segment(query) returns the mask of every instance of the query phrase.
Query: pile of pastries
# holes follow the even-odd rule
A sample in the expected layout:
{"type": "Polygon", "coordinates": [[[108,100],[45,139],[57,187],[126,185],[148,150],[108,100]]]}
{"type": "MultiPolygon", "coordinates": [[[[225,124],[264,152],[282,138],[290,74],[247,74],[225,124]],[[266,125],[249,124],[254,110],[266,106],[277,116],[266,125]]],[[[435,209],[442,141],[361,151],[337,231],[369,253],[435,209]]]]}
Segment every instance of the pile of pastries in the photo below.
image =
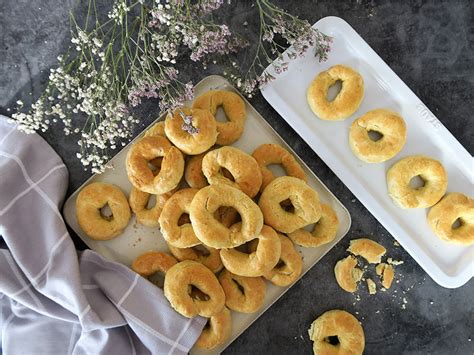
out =
{"type": "MultiPolygon", "coordinates": [[[[443,166],[438,160],[422,155],[412,155],[404,158],[392,165],[387,173],[387,185],[389,195],[397,206],[404,209],[423,208],[431,208],[427,216],[428,223],[436,235],[447,242],[463,245],[469,245],[474,244],[474,200],[468,196],[455,192],[446,194],[448,183],[447,173],[443,166]],[[414,186],[411,182],[416,176],[423,181],[423,186],[414,186]]],[[[406,142],[407,132],[405,121],[398,113],[385,109],[377,108],[366,113],[352,123],[349,133],[349,144],[356,157],[367,163],[379,163],[384,162],[396,156],[402,149],[406,142]]],[[[333,121],[346,119],[357,111],[364,97],[364,80],[358,72],[348,66],[336,65],[327,70],[319,73],[310,85],[307,91],[307,101],[314,114],[321,119],[333,121]],[[342,88],[333,100],[328,100],[328,89],[339,81],[342,82],[342,88]]]]}
{"type": "Polygon", "coordinates": [[[239,139],[243,132],[247,115],[245,103],[239,95],[229,91],[214,90],[197,97],[191,108],[182,108],[168,115],[165,121],[156,123],[128,151],[126,163],[127,176],[132,186],[129,198],[115,185],[93,182],[82,189],[76,200],[77,221],[89,238],[106,240],[117,237],[129,223],[132,210],[138,222],[152,228],[160,228],[162,236],[169,246],[169,252],[151,251],[133,260],[132,269],[143,276],[151,279],[157,273],[164,274],[164,294],[174,309],[185,317],[203,316],[210,319],[196,345],[201,348],[211,349],[226,341],[231,331],[231,312],[253,313],[261,308],[265,300],[266,280],[280,287],[288,286],[298,279],[302,271],[302,259],[295,246],[316,247],[330,242],[335,238],[339,223],[336,213],[330,206],[320,202],[318,194],[307,184],[305,172],[293,155],[280,145],[262,144],[249,154],[230,145],[239,139]],[[270,164],[280,164],[286,172],[287,176],[275,177],[269,168],[270,164]],[[222,107],[227,119],[226,123],[217,121],[215,117],[218,107],[222,107]],[[100,211],[107,203],[113,215],[108,218],[100,211]],[[156,201],[153,206],[148,205],[153,194],[156,201]]]}

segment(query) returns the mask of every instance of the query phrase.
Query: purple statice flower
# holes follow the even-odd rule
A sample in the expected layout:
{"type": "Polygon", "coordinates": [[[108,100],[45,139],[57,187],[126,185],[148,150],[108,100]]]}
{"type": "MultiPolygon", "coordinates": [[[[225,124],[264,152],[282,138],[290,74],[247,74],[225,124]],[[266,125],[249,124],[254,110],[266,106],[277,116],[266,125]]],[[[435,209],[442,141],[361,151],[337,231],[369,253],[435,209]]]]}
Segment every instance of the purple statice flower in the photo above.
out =
{"type": "Polygon", "coordinates": [[[192,115],[185,115],[183,111],[180,110],[179,113],[182,119],[183,119],[183,123],[181,127],[183,131],[185,131],[190,134],[193,135],[197,134],[199,133],[199,129],[197,127],[193,126],[192,119],[192,115]]]}
{"type": "Polygon", "coordinates": [[[275,77],[266,71],[264,71],[257,79],[259,88],[263,87],[264,85],[276,79],[275,78],[275,77]]]}
{"type": "Polygon", "coordinates": [[[194,97],[194,85],[191,83],[193,82],[189,82],[185,84],[184,91],[184,96],[185,100],[192,100],[194,97]]]}
{"type": "Polygon", "coordinates": [[[211,29],[201,26],[196,33],[189,33],[184,37],[185,43],[191,50],[190,59],[194,61],[201,61],[206,55],[213,54],[228,54],[228,45],[231,35],[229,28],[225,25],[221,25],[211,29]]]}
{"type": "Polygon", "coordinates": [[[204,0],[195,5],[197,9],[201,15],[205,15],[210,13],[218,9],[223,5],[224,1],[222,0],[204,0]]]}

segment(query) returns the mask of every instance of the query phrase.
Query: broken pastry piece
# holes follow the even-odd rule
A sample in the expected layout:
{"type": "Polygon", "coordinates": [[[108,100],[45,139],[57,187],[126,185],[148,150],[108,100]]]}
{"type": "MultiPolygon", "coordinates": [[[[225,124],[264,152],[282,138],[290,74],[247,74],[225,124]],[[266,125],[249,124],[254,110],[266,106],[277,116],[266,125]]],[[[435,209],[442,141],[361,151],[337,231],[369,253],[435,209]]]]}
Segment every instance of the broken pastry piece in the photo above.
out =
{"type": "Polygon", "coordinates": [[[376,267],[376,271],[377,275],[381,276],[382,282],[382,286],[387,289],[389,289],[390,288],[394,278],[394,269],[392,265],[384,263],[379,263],[376,267]]]}
{"type": "Polygon", "coordinates": [[[371,279],[369,278],[366,280],[368,289],[370,295],[376,294],[376,285],[374,281],[371,279]]]}
{"type": "Polygon", "coordinates": [[[365,238],[361,238],[359,239],[351,240],[349,248],[347,250],[351,253],[356,256],[360,256],[367,260],[370,263],[381,263],[381,257],[386,253],[386,249],[378,243],[372,240],[365,238]]]}
{"type": "Polygon", "coordinates": [[[351,293],[355,292],[357,288],[357,283],[361,280],[363,273],[362,269],[357,268],[357,260],[354,256],[349,256],[345,258],[338,261],[334,269],[336,280],[340,287],[344,290],[351,293]]]}

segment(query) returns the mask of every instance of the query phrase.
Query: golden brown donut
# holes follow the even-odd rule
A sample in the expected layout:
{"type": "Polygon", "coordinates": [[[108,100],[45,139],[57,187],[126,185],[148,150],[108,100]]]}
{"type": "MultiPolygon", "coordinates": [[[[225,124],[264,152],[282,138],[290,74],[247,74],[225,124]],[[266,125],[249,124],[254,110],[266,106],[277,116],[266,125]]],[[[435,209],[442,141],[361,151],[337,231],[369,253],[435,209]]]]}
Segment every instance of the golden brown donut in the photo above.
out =
{"type": "Polygon", "coordinates": [[[350,146],[354,154],[361,160],[368,163],[376,163],[383,162],[392,158],[400,152],[406,141],[406,124],[402,117],[396,113],[385,109],[377,109],[368,112],[354,121],[351,126],[349,136],[349,140],[350,146]],[[368,135],[372,131],[379,133],[382,137],[376,141],[372,140],[368,135]]]}
{"type": "Polygon", "coordinates": [[[202,243],[200,241],[196,236],[192,223],[185,222],[184,224],[180,225],[180,217],[184,214],[189,214],[191,203],[198,190],[196,189],[187,188],[178,191],[171,196],[166,202],[159,218],[159,221],[161,232],[165,240],[171,245],[178,248],[188,248],[202,243]]]}
{"type": "Polygon", "coordinates": [[[321,208],[318,193],[309,187],[303,180],[294,177],[286,176],[275,178],[264,190],[259,200],[259,205],[264,217],[265,223],[269,225],[278,231],[285,233],[291,233],[298,229],[317,222],[321,215],[321,208]],[[294,211],[287,211],[280,204],[289,199],[294,207],[294,211]]]}
{"type": "Polygon", "coordinates": [[[204,349],[213,349],[219,345],[221,345],[230,337],[232,328],[231,312],[225,306],[222,311],[210,317],[200,336],[197,340],[195,344],[197,348],[204,349]]]}
{"type": "Polygon", "coordinates": [[[381,257],[386,254],[386,249],[378,243],[370,239],[364,238],[355,239],[350,241],[349,249],[348,247],[347,251],[357,256],[360,256],[367,260],[367,262],[376,264],[381,262],[381,257]]]}
{"type": "Polygon", "coordinates": [[[185,175],[185,180],[189,186],[193,188],[200,189],[208,185],[207,180],[203,173],[202,168],[202,161],[206,153],[200,153],[202,154],[191,156],[187,163],[186,162],[184,177],[185,175]]]}
{"type": "Polygon", "coordinates": [[[356,318],[348,312],[340,310],[330,310],[318,317],[312,324],[309,330],[310,339],[314,342],[313,347],[314,354],[334,355],[361,355],[365,347],[365,336],[362,326],[356,318]],[[330,342],[334,339],[335,343],[330,342]]]}
{"type": "Polygon", "coordinates": [[[88,185],[83,188],[78,195],[76,201],[76,214],[77,220],[81,228],[91,239],[100,240],[108,240],[117,237],[127,225],[131,216],[130,209],[127,199],[123,192],[116,186],[111,184],[95,182],[88,185]],[[112,216],[106,217],[102,215],[101,209],[107,205],[111,208],[112,216]]]}
{"type": "Polygon", "coordinates": [[[239,139],[243,132],[247,114],[244,100],[237,94],[229,91],[217,90],[211,90],[204,94],[197,97],[193,104],[193,108],[204,109],[210,110],[210,111],[215,117],[218,107],[222,107],[229,122],[221,122],[217,121],[217,129],[218,135],[216,143],[220,145],[230,145],[239,139]]]}
{"type": "Polygon", "coordinates": [[[171,267],[165,274],[164,289],[164,294],[171,304],[174,309],[183,316],[190,318],[200,315],[209,318],[223,310],[225,303],[225,294],[218,280],[212,271],[211,271],[202,264],[191,260],[185,260],[171,267]]]}
{"type": "Polygon", "coordinates": [[[197,237],[204,244],[217,249],[235,247],[255,238],[261,232],[263,225],[263,217],[261,212],[257,205],[246,194],[239,190],[224,184],[219,185],[211,185],[203,188],[197,192],[191,204],[190,213],[190,218],[197,237]],[[221,206],[231,207],[235,208],[241,216],[242,222],[242,228],[239,230],[231,230],[215,219],[214,214],[221,206]]]}
{"type": "Polygon", "coordinates": [[[192,260],[201,263],[215,273],[219,272],[223,267],[223,265],[220,256],[220,250],[212,248],[202,244],[196,246],[188,248],[178,248],[168,245],[169,248],[174,257],[180,261],[187,260],[192,260]]]}
{"type": "MultiPolygon", "coordinates": [[[[268,280],[277,286],[285,287],[296,281],[301,274],[303,263],[302,259],[291,240],[281,234],[278,234],[281,245],[281,253],[279,261],[274,268],[262,275],[268,280]]],[[[250,250],[256,250],[257,246],[256,240],[250,243],[250,250]]]]}
{"type": "Polygon", "coordinates": [[[147,207],[151,194],[141,191],[136,188],[132,186],[129,198],[129,203],[132,210],[135,213],[138,224],[139,223],[149,227],[156,227],[160,225],[158,220],[164,205],[167,200],[171,195],[170,193],[160,195],[156,195],[156,201],[154,206],[149,208],[147,207]]]}
{"type": "MultiPolygon", "coordinates": [[[[253,277],[262,276],[266,272],[272,270],[279,261],[281,253],[281,244],[277,233],[270,227],[264,225],[260,233],[256,238],[258,242],[255,250],[248,254],[235,249],[221,249],[221,259],[224,266],[229,271],[237,275],[249,277],[253,277]]],[[[229,229],[232,231],[241,229],[241,223],[236,223],[229,229]]]]}
{"type": "Polygon", "coordinates": [[[226,296],[226,306],[232,310],[243,313],[254,313],[260,309],[264,302],[266,290],[266,283],[262,277],[248,277],[236,275],[224,269],[219,276],[219,280],[226,296]]]}
{"type": "Polygon", "coordinates": [[[341,65],[335,65],[327,70],[319,73],[310,85],[307,91],[307,100],[311,109],[315,115],[324,120],[342,120],[352,115],[359,108],[364,96],[364,82],[362,76],[355,70],[347,66],[341,65]],[[336,97],[331,101],[327,100],[328,89],[339,80],[342,81],[342,88],[336,97]]]}
{"type": "Polygon", "coordinates": [[[443,199],[430,209],[428,216],[428,223],[436,235],[443,240],[451,243],[463,245],[469,245],[474,244],[474,200],[460,193],[448,193],[443,199]],[[460,225],[458,228],[453,228],[453,224],[459,219],[460,225]]]}
{"type": "Polygon", "coordinates": [[[357,259],[350,255],[345,258],[338,261],[336,264],[334,269],[336,281],[342,289],[348,292],[352,293],[356,291],[358,283],[361,279],[364,272],[355,266],[357,266],[357,259]]]}
{"type": "Polygon", "coordinates": [[[398,206],[405,209],[412,208],[426,208],[432,206],[438,202],[446,192],[448,181],[447,174],[443,166],[439,161],[420,155],[414,155],[402,159],[393,165],[387,172],[387,182],[389,195],[398,206]],[[411,188],[410,183],[411,179],[419,175],[424,182],[424,186],[417,188],[411,188]]]}
{"type": "Polygon", "coordinates": [[[161,121],[156,123],[145,132],[145,136],[161,136],[166,137],[165,130],[165,122],[163,121],[161,121]]]}
{"type": "Polygon", "coordinates": [[[278,144],[263,144],[256,148],[252,155],[257,162],[259,164],[262,176],[262,182],[261,191],[272,181],[276,178],[275,177],[272,172],[267,166],[273,164],[280,164],[285,170],[287,175],[299,178],[306,182],[307,179],[303,169],[292,154],[278,144]]]}
{"type": "Polygon", "coordinates": [[[219,184],[226,184],[238,188],[251,197],[253,197],[259,192],[262,182],[262,178],[259,166],[254,158],[241,150],[230,146],[226,146],[208,152],[204,157],[202,163],[202,170],[210,185],[219,184]],[[222,168],[228,169],[235,181],[234,181],[223,175],[222,168]]]}
{"type": "Polygon", "coordinates": [[[288,237],[296,244],[305,247],[316,247],[332,242],[336,236],[339,224],[338,218],[334,210],[328,204],[321,204],[321,217],[315,224],[313,230],[309,232],[301,228],[291,233],[288,233],[288,237]]]}
{"type": "Polygon", "coordinates": [[[160,195],[168,192],[177,187],[183,175],[184,169],[184,159],[182,154],[177,148],[172,146],[166,138],[161,136],[151,136],[143,138],[136,143],[132,145],[127,155],[126,164],[127,175],[132,185],[140,190],[148,193],[160,195]],[[148,165],[148,162],[158,157],[163,157],[160,170],[157,175],[148,165]]]}
{"type": "Polygon", "coordinates": [[[216,127],[216,121],[213,115],[207,110],[183,108],[178,108],[172,115],[168,114],[165,121],[165,132],[170,141],[183,152],[190,155],[196,155],[205,152],[216,143],[217,134],[216,127]]]}
{"type": "Polygon", "coordinates": [[[166,253],[160,252],[148,252],[141,255],[134,260],[132,264],[132,270],[144,277],[148,277],[158,272],[165,274],[168,270],[178,262],[174,257],[166,253]]]}

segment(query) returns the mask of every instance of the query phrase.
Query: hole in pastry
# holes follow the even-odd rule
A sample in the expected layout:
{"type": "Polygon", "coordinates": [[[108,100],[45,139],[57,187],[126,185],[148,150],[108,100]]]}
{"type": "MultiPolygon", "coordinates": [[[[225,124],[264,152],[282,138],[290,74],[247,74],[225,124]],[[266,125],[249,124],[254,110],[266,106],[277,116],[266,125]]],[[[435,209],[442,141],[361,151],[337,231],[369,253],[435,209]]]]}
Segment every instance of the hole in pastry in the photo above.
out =
{"type": "Polygon", "coordinates": [[[199,255],[205,257],[210,255],[210,254],[209,250],[202,245],[197,245],[191,248],[199,255]]]}
{"type": "Polygon", "coordinates": [[[232,278],[232,280],[236,285],[238,289],[241,293],[245,295],[245,290],[243,286],[236,280],[232,278]]]}
{"type": "Polygon", "coordinates": [[[206,331],[210,330],[211,326],[211,322],[210,318],[209,318],[206,323],[203,329],[203,331],[208,330],[206,331]]]}
{"type": "Polygon", "coordinates": [[[319,222],[319,221],[313,224],[310,224],[306,226],[302,227],[302,229],[310,233],[311,233],[319,222]]]}
{"type": "Polygon", "coordinates": [[[157,157],[159,158],[155,158],[149,161],[148,162],[147,164],[150,170],[156,175],[160,170],[161,169],[162,157],[157,157]]]}
{"type": "Polygon", "coordinates": [[[233,182],[235,182],[235,179],[232,174],[229,170],[223,167],[221,167],[220,172],[222,175],[233,182]]]}
{"type": "Polygon", "coordinates": [[[215,117],[216,121],[226,123],[224,122],[228,122],[228,120],[224,110],[222,107],[223,106],[218,106],[216,112],[215,117]]]}
{"type": "Polygon", "coordinates": [[[164,280],[165,276],[164,273],[160,272],[156,272],[148,277],[148,280],[158,287],[161,288],[165,287],[164,286],[164,280]]]}
{"type": "Polygon", "coordinates": [[[342,89],[343,84],[341,80],[337,80],[334,84],[329,87],[327,93],[327,100],[329,101],[333,101],[338,95],[342,89]]]}
{"type": "Polygon", "coordinates": [[[218,220],[222,224],[226,227],[228,228],[232,225],[241,221],[241,217],[237,210],[234,208],[230,206],[220,206],[214,213],[214,218],[218,220]]]}
{"type": "Polygon", "coordinates": [[[284,260],[280,259],[276,265],[275,268],[277,269],[281,269],[285,267],[286,266],[286,262],[285,264],[284,260]]]}
{"type": "Polygon", "coordinates": [[[242,253],[249,254],[256,250],[258,246],[259,239],[254,239],[236,247],[234,249],[242,253]]]}
{"type": "Polygon", "coordinates": [[[409,184],[412,189],[419,189],[425,186],[425,182],[423,178],[419,175],[416,176],[415,176],[410,180],[409,184]]]}
{"type": "Polygon", "coordinates": [[[207,294],[201,291],[200,289],[193,285],[191,285],[189,286],[189,290],[188,292],[191,297],[196,300],[203,301],[208,301],[210,298],[207,294]]]}
{"type": "Polygon", "coordinates": [[[291,213],[294,213],[295,209],[293,204],[292,203],[290,199],[283,200],[285,201],[280,202],[280,205],[284,211],[291,213]]]}
{"type": "Polygon", "coordinates": [[[182,226],[182,225],[191,223],[189,216],[190,215],[186,213],[182,213],[178,220],[178,226],[182,226]]]}
{"type": "Polygon", "coordinates": [[[370,140],[376,142],[383,138],[383,134],[377,131],[373,130],[369,130],[368,133],[368,137],[369,135],[370,140]]]}
{"type": "Polygon", "coordinates": [[[286,171],[282,165],[280,164],[271,164],[266,167],[273,173],[273,175],[276,177],[286,176],[288,175],[286,171]]]}
{"type": "Polygon", "coordinates": [[[147,202],[146,209],[150,209],[154,207],[156,204],[156,195],[152,194],[150,194],[150,195],[147,202]]]}
{"type": "Polygon", "coordinates": [[[107,203],[100,209],[100,213],[103,219],[110,221],[113,217],[113,213],[108,203],[107,203]]]}
{"type": "Polygon", "coordinates": [[[461,218],[457,218],[453,223],[451,228],[453,229],[457,229],[461,227],[463,224],[463,222],[461,218]]]}
{"type": "Polygon", "coordinates": [[[340,343],[339,339],[337,335],[333,335],[335,336],[329,336],[325,338],[324,337],[324,341],[332,345],[339,345],[340,343]]]}

